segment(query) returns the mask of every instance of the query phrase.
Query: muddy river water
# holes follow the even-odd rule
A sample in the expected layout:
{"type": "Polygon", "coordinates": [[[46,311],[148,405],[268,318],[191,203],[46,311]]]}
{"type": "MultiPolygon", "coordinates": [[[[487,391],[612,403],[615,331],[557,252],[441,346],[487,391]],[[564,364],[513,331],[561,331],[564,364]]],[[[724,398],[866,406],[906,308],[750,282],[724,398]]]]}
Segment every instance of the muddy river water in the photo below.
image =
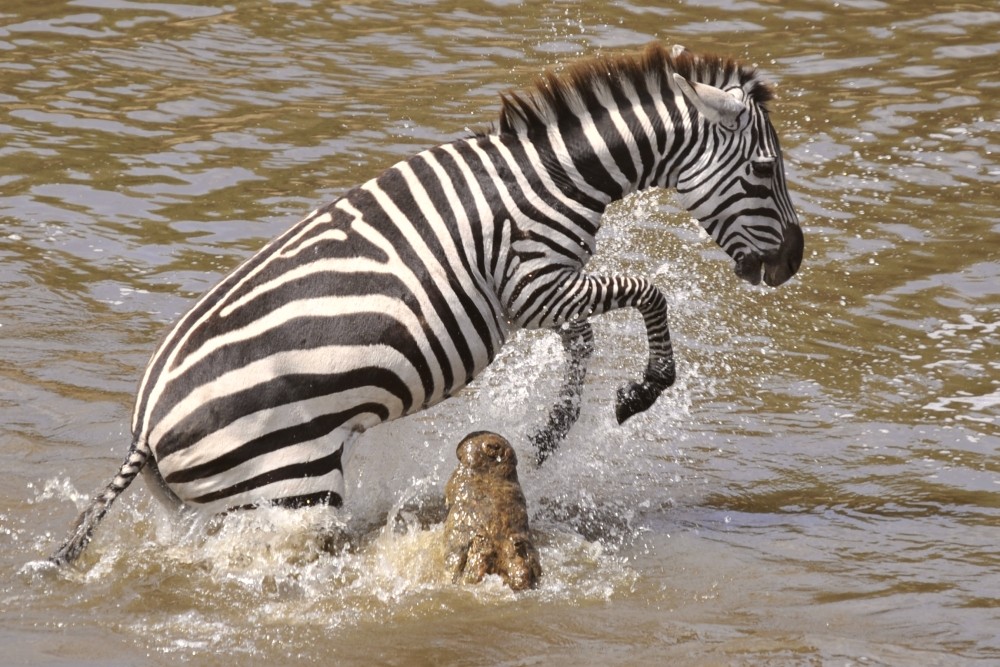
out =
{"type": "Polygon", "coordinates": [[[757,0],[669,2],[403,2],[271,1],[5,0],[0,7],[0,612],[0,663],[15,665],[447,664],[462,665],[969,665],[1000,663],[1000,8],[995,2],[757,0]],[[340,512],[258,512],[184,525],[158,507],[140,480],[117,504],[78,567],[55,572],[41,565],[89,495],[109,479],[128,445],[131,401],[146,361],[168,325],[223,274],[305,213],[405,156],[488,125],[497,115],[499,91],[527,87],[539,73],[590,54],[636,49],[652,40],[729,54],[756,64],[779,88],[772,115],[784,145],[791,191],[806,233],[806,257],[799,275],[778,290],[743,285],[730,262],[664,191],[629,198],[608,213],[594,267],[652,276],[669,297],[680,380],[651,410],[618,428],[610,405],[617,385],[640,371],[645,353],[641,320],[634,312],[602,317],[580,425],[545,467],[521,469],[545,574],[539,589],[515,595],[493,579],[476,588],[454,586],[442,576],[441,525],[421,526],[419,507],[440,496],[460,437],[472,429],[498,429],[529,460],[527,437],[556,393],[561,350],[552,335],[519,333],[491,368],[458,396],[423,414],[366,433],[349,473],[348,506],[340,512]],[[353,537],[352,550],[323,551],[321,527],[333,522],[353,537]]]}

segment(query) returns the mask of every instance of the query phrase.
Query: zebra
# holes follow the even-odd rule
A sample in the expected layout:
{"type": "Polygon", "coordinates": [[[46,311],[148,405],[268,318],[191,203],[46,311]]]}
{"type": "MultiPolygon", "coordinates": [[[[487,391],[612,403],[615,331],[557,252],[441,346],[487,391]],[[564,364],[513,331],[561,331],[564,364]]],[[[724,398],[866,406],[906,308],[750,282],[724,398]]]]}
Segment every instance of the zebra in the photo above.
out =
{"type": "Polygon", "coordinates": [[[676,378],[665,296],[648,278],[589,274],[583,269],[596,250],[596,236],[607,205],[631,193],[653,187],[674,189],[680,203],[734,261],[736,275],[752,284],[781,285],[796,273],[802,260],[803,235],[789,197],[778,138],[767,111],[774,92],[754,68],[729,58],[652,43],[641,52],[587,58],[559,73],[546,72],[527,90],[501,94],[499,119],[487,129],[420,152],[306,216],[227,275],[178,320],[152,356],[139,386],[131,426],[133,441],[113,480],[93,499],[50,560],[60,565],[77,559],[113,502],[142,470],[153,494],[170,505],[222,512],[241,507],[342,505],[344,461],[359,434],[380,423],[415,413],[454,394],[484,370],[516,329],[556,329],[568,356],[560,397],[543,427],[531,437],[543,462],[577,419],[586,363],[595,350],[589,318],[621,307],[639,310],[647,331],[648,359],[642,378],[619,388],[614,405],[618,424],[649,408],[676,378]]]}

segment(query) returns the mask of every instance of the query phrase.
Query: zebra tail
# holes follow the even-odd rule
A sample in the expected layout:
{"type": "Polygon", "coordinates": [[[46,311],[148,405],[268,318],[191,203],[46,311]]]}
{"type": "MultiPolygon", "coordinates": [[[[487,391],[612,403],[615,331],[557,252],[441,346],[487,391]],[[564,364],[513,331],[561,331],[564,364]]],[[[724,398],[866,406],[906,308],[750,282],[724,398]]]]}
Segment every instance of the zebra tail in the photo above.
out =
{"type": "Polygon", "coordinates": [[[128,487],[146,463],[151,453],[147,443],[136,441],[132,443],[125,458],[116,475],[103,491],[96,495],[77,519],[68,538],[48,560],[58,566],[70,564],[79,557],[88,544],[96,527],[104,517],[117,497],[128,487]]]}

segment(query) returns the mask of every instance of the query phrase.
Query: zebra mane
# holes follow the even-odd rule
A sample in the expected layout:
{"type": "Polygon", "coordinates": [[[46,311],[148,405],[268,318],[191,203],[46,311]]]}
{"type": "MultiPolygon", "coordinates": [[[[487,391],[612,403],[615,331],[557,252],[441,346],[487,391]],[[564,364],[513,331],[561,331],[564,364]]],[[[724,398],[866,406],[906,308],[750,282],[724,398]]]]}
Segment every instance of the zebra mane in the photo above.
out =
{"type": "Polygon", "coordinates": [[[613,56],[599,56],[578,62],[562,73],[546,72],[526,92],[510,92],[501,95],[501,108],[498,128],[500,133],[528,133],[544,131],[566,113],[572,113],[587,109],[586,98],[609,99],[619,92],[633,98],[637,87],[655,92],[670,87],[668,73],[675,72],[689,80],[712,85],[723,89],[738,86],[759,106],[765,109],[774,96],[773,88],[758,78],[756,68],[744,65],[732,59],[712,54],[696,54],[684,49],[669,50],[654,41],[643,52],[613,56]]]}

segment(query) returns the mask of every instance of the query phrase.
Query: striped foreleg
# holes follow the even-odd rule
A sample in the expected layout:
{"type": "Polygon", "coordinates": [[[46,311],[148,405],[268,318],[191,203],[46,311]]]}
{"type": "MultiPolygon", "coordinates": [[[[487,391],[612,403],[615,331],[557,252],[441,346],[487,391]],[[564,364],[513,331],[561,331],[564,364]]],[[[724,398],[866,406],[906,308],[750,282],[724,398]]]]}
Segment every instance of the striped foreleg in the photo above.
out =
{"type": "Polygon", "coordinates": [[[530,437],[530,441],[537,448],[536,461],[539,466],[554,452],[580,416],[582,392],[587,363],[594,349],[592,328],[587,321],[577,321],[562,325],[558,330],[567,356],[567,367],[559,397],[550,411],[545,426],[530,437]]]}
{"type": "Polygon", "coordinates": [[[649,349],[649,358],[642,380],[624,385],[617,392],[615,413],[619,424],[650,407],[664,390],[673,384],[675,377],[675,368],[668,324],[666,299],[660,290],[645,278],[609,277],[577,273],[561,276],[544,289],[544,296],[526,300],[536,308],[523,307],[522,321],[529,327],[555,327],[564,323],[584,320],[591,316],[621,308],[634,307],[643,315],[649,349]]]}
{"type": "Polygon", "coordinates": [[[646,329],[649,349],[649,360],[641,381],[628,383],[618,389],[616,404],[616,417],[619,424],[652,406],[663,391],[674,383],[676,376],[675,366],[668,326],[666,299],[660,290],[643,278],[637,291],[636,302],[632,305],[639,310],[643,317],[646,329]]]}

